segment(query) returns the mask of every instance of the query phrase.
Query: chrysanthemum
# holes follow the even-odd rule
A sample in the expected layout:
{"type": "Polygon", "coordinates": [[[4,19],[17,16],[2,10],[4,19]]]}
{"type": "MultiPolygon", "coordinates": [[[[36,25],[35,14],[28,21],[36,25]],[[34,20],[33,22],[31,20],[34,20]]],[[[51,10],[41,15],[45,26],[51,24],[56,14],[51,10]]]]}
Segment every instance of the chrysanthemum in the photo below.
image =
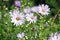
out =
{"type": "Polygon", "coordinates": [[[10,22],[15,23],[13,24],[17,26],[18,25],[22,25],[24,22],[24,15],[23,14],[18,11],[20,10],[15,10],[12,12],[10,12],[11,19],[12,21],[10,22]],[[20,13],[20,14],[19,15],[19,13],[20,13]]]}
{"type": "Polygon", "coordinates": [[[37,11],[43,15],[48,15],[50,11],[50,7],[49,9],[48,5],[45,5],[43,4],[38,7],[39,9],[39,11],[37,11]]]}
{"type": "Polygon", "coordinates": [[[24,38],[25,35],[23,31],[22,33],[18,33],[17,36],[19,38],[24,38]]]}
{"type": "Polygon", "coordinates": [[[27,6],[24,10],[24,13],[28,14],[26,13],[31,13],[31,9],[28,7],[27,6]]]}
{"type": "Polygon", "coordinates": [[[37,20],[37,16],[33,16],[35,15],[32,13],[28,14],[26,14],[26,18],[28,22],[29,20],[31,24],[32,23],[34,22],[34,24],[37,20]]]}
{"type": "Polygon", "coordinates": [[[60,40],[60,34],[56,33],[54,34],[52,33],[48,40],[60,40]]]}
{"type": "Polygon", "coordinates": [[[35,6],[31,8],[31,11],[34,12],[38,12],[39,11],[38,6],[35,6]]]}

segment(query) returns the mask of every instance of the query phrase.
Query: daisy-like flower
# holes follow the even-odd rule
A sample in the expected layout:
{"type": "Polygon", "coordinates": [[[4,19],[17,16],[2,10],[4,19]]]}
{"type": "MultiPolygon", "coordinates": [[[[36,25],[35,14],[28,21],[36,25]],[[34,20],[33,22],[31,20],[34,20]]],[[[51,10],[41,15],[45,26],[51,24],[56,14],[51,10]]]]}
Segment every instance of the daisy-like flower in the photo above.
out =
{"type": "Polygon", "coordinates": [[[20,10],[15,10],[12,12],[11,10],[10,14],[12,22],[11,20],[11,22],[15,24],[14,25],[18,26],[16,25],[22,25],[24,22],[24,15],[23,14],[18,11],[20,10]],[[20,13],[20,14],[19,15],[19,13],[20,13]]]}
{"type": "Polygon", "coordinates": [[[58,34],[57,32],[54,34],[52,33],[48,40],[60,40],[60,34],[58,34]]]}
{"type": "Polygon", "coordinates": [[[39,11],[37,11],[43,15],[48,15],[50,11],[50,9],[48,5],[45,5],[43,4],[38,7],[39,11]]]}
{"type": "Polygon", "coordinates": [[[37,16],[33,16],[35,15],[32,13],[28,14],[26,14],[26,18],[28,22],[29,20],[31,24],[32,23],[34,22],[34,24],[37,20],[37,16]]]}
{"type": "Polygon", "coordinates": [[[31,8],[32,12],[38,12],[39,8],[38,10],[38,6],[33,7],[31,8]]]}
{"type": "Polygon", "coordinates": [[[24,38],[25,36],[24,32],[20,33],[18,33],[17,36],[19,38],[24,38]]]}
{"type": "Polygon", "coordinates": [[[24,10],[24,13],[28,14],[26,13],[31,13],[31,8],[26,7],[24,10]]]}

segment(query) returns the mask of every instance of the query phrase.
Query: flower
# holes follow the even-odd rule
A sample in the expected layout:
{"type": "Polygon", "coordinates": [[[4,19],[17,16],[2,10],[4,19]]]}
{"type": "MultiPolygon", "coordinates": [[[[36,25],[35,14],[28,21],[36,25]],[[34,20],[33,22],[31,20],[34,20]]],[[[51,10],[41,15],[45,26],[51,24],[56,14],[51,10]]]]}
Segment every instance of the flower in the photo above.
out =
{"type": "Polygon", "coordinates": [[[52,33],[48,40],[60,40],[60,34],[58,34],[57,32],[54,34],[52,33]]]}
{"type": "Polygon", "coordinates": [[[24,13],[26,13],[24,14],[31,13],[31,9],[27,7],[24,9],[24,13]]]}
{"type": "Polygon", "coordinates": [[[21,7],[21,4],[19,0],[16,0],[15,3],[15,4],[17,7],[21,7]]]}
{"type": "Polygon", "coordinates": [[[29,20],[31,24],[32,23],[34,22],[34,24],[37,20],[37,16],[33,16],[35,15],[32,13],[28,14],[26,14],[26,18],[28,22],[29,20]]]}
{"type": "Polygon", "coordinates": [[[32,30],[35,31],[36,29],[36,27],[33,27],[32,30]]]}
{"type": "Polygon", "coordinates": [[[45,26],[49,26],[48,22],[46,22],[45,26]]]}
{"type": "Polygon", "coordinates": [[[11,10],[10,14],[12,22],[11,20],[11,22],[15,24],[14,25],[18,26],[16,25],[22,25],[24,22],[24,15],[23,14],[18,11],[20,10],[15,10],[12,12],[11,10]],[[20,14],[19,15],[19,13],[20,13],[20,14]]]}
{"type": "Polygon", "coordinates": [[[39,8],[38,10],[38,6],[33,7],[31,8],[32,12],[38,12],[39,8]]]}
{"type": "Polygon", "coordinates": [[[39,11],[37,11],[43,15],[48,15],[50,11],[50,7],[49,9],[48,5],[45,5],[43,4],[38,7],[39,11]]]}
{"type": "Polygon", "coordinates": [[[19,38],[24,38],[25,35],[23,31],[22,33],[18,33],[17,36],[19,38]]]}

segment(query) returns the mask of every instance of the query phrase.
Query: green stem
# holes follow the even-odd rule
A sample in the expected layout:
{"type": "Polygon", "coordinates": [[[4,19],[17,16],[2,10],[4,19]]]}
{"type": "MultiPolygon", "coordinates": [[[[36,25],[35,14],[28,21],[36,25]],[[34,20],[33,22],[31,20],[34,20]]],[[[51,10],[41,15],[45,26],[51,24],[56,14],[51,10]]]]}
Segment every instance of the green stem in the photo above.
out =
{"type": "Polygon", "coordinates": [[[40,14],[38,12],[37,14],[40,16],[40,14]]]}
{"type": "Polygon", "coordinates": [[[32,23],[30,23],[29,22],[26,26],[26,27],[30,26],[28,25],[32,23]]]}
{"type": "Polygon", "coordinates": [[[59,9],[56,15],[55,16],[55,17],[52,23],[53,24],[57,16],[60,11],[60,9],[59,9]]]}

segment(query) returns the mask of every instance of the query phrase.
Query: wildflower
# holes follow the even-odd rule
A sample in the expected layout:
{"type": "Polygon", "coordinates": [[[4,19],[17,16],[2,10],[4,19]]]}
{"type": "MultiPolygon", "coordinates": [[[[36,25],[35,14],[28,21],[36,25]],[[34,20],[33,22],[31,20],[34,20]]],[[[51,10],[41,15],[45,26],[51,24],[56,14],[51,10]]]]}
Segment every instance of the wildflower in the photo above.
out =
{"type": "Polygon", "coordinates": [[[28,22],[29,20],[31,24],[32,23],[34,22],[34,24],[37,20],[37,16],[33,16],[35,15],[32,13],[28,14],[26,14],[26,18],[28,22]]]}
{"type": "Polygon", "coordinates": [[[21,2],[18,0],[16,0],[15,3],[15,4],[17,7],[21,7],[21,2]]]}
{"type": "Polygon", "coordinates": [[[45,25],[48,26],[49,26],[48,22],[47,21],[45,25]]]}
{"type": "Polygon", "coordinates": [[[36,27],[33,27],[32,30],[35,31],[36,29],[36,27]]]}
{"type": "Polygon", "coordinates": [[[24,38],[25,36],[24,32],[20,33],[18,33],[17,36],[19,38],[24,38]]]}
{"type": "Polygon", "coordinates": [[[24,13],[27,13],[25,14],[30,13],[31,13],[31,9],[27,7],[24,9],[24,13]]]}
{"type": "Polygon", "coordinates": [[[31,8],[32,12],[38,12],[38,10],[39,10],[37,6],[31,8]]]}
{"type": "Polygon", "coordinates": [[[48,40],[60,40],[60,34],[56,33],[54,34],[52,33],[48,40]]]}
{"type": "Polygon", "coordinates": [[[45,5],[43,4],[38,7],[39,9],[39,11],[37,11],[43,15],[48,15],[50,11],[50,7],[49,9],[48,5],[45,5]]]}
{"type": "Polygon", "coordinates": [[[11,19],[12,21],[10,22],[15,23],[13,24],[17,26],[18,25],[22,25],[24,22],[24,15],[23,14],[18,11],[20,10],[15,10],[12,12],[10,12],[11,19]],[[19,15],[19,13],[20,13],[20,14],[19,15]]]}

